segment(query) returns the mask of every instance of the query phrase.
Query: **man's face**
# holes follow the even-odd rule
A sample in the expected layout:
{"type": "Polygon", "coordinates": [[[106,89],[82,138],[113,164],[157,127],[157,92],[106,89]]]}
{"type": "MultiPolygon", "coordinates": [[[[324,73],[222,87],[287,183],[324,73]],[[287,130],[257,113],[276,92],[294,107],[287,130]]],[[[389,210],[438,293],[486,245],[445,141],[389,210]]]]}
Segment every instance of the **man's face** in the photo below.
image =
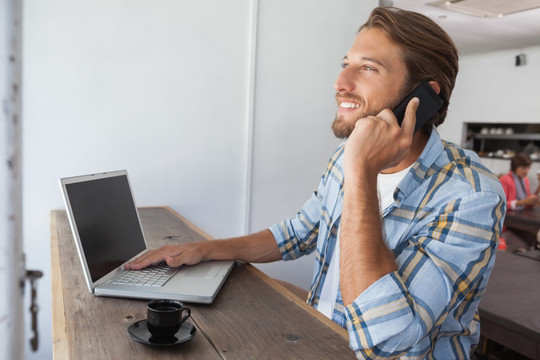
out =
{"type": "Polygon", "coordinates": [[[384,33],[377,29],[363,29],[359,32],[350,50],[344,58],[342,71],[335,82],[336,98],[338,109],[336,117],[332,125],[332,129],[335,135],[340,138],[347,138],[352,132],[358,119],[377,114],[385,108],[393,109],[407,94],[408,88],[406,83],[407,71],[398,47],[388,39],[384,33]]]}

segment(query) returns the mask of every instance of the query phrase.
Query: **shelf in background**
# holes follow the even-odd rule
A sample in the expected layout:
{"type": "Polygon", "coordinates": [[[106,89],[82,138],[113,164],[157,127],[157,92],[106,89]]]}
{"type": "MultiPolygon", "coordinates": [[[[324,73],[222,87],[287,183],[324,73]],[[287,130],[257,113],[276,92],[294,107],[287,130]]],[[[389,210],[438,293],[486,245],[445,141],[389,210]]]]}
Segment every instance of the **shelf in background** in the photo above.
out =
{"type": "Polygon", "coordinates": [[[510,135],[502,134],[474,134],[474,138],[480,140],[484,139],[485,140],[521,140],[540,141],[540,134],[536,133],[515,133],[510,135]]]}

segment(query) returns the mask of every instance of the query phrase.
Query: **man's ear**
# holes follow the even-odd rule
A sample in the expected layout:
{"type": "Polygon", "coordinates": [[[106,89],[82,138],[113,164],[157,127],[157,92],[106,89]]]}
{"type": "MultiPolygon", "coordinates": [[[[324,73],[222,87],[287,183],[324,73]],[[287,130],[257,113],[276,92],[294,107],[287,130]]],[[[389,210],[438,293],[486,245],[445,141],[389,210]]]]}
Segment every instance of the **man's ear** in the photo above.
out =
{"type": "Polygon", "coordinates": [[[439,84],[435,81],[430,81],[428,82],[429,84],[436,93],[439,94],[440,92],[440,88],[439,84]]]}

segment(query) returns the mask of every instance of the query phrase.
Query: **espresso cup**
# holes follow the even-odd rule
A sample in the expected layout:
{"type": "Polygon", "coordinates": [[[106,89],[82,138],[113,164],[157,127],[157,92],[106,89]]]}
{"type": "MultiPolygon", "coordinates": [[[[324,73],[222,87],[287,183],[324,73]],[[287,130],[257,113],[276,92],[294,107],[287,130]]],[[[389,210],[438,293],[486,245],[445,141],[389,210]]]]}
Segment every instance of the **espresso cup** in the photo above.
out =
{"type": "Polygon", "coordinates": [[[153,338],[160,339],[166,339],[173,338],[180,327],[190,316],[191,312],[189,308],[185,306],[182,302],[174,300],[153,300],[147,303],[147,327],[153,338]]]}

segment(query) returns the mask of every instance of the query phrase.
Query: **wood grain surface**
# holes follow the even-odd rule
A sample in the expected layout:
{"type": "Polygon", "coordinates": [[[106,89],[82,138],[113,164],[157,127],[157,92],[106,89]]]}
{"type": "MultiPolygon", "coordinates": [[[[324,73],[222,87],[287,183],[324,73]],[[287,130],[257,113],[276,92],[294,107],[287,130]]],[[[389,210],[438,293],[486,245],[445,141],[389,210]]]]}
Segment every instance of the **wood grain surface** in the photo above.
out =
{"type": "MultiPolygon", "coordinates": [[[[189,321],[197,328],[197,334],[191,341],[172,347],[153,347],[135,342],[128,335],[127,328],[135,322],[145,318],[145,300],[124,299],[99,297],[90,294],[87,288],[65,211],[53,211],[51,215],[51,239],[53,306],[53,351],[55,359],[277,359],[355,359],[354,353],[349,349],[347,332],[303,302],[283,287],[249,264],[237,263],[213,304],[187,304],[192,310],[192,316],[189,321]]],[[[149,247],[154,248],[166,244],[211,239],[208,235],[195,227],[169,208],[140,208],[140,216],[149,247]]]]}

